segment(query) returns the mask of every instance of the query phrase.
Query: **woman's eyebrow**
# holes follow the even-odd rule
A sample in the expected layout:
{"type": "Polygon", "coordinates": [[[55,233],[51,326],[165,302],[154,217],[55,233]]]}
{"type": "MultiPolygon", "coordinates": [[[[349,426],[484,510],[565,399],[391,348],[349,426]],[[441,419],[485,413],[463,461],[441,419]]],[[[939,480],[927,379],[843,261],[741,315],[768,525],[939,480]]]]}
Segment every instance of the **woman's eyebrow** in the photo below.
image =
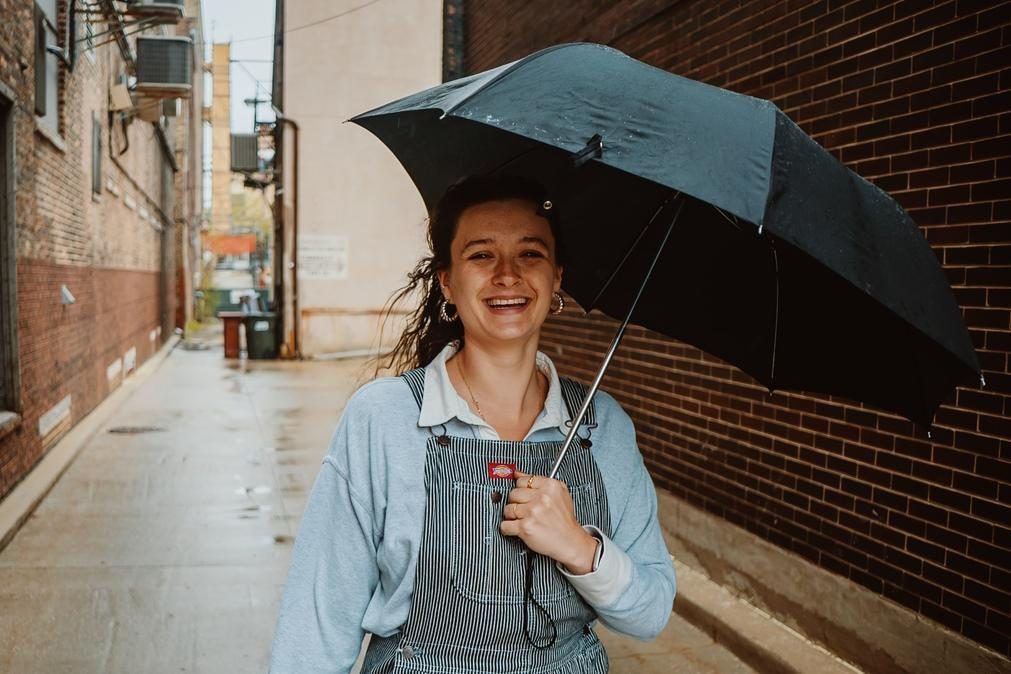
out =
{"type": "Polygon", "coordinates": [[[493,239],[489,238],[483,238],[481,239],[476,239],[466,242],[462,249],[465,250],[473,246],[482,245],[486,245],[493,242],[493,239]]]}
{"type": "MultiPolygon", "coordinates": [[[[495,238],[482,238],[480,239],[474,239],[466,242],[461,250],[461,252],[466,250],[474,246],[485,245],[491,244],[495,242],[495,238]]],[[[528,244],[533,243],[541,245],[546,249],[550,249],[547,243],[542,237],[534,236],[525,236],[520,239],[520,243],[528,244]]]]}

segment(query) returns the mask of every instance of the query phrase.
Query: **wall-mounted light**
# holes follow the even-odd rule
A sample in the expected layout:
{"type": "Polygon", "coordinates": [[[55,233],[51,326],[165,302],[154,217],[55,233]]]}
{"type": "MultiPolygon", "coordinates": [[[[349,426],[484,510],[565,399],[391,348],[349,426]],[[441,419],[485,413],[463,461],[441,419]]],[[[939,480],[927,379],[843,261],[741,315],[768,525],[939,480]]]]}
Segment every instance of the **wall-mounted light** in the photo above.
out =
{"type": "Polygon", "coordinates": [[[60,291],[61,301],[63,305],[67,305],[76,303],[76,299],[66,284],[61,285],[60,291]]]}

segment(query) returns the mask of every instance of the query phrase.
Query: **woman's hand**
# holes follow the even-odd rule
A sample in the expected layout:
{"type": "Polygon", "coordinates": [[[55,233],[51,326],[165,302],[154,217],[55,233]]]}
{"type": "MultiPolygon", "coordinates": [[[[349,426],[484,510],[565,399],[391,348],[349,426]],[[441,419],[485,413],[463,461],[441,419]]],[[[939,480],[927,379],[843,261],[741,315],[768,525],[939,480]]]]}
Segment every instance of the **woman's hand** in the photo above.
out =
{"type": "Polygon", "coordinates": [[[501,534],[508,536],[519,536],[531,550],[547,556],[562,564],[574,575],[583,575],[591,571],[598,541],[584,530],[576,518],[571,496],[565,483],[545,476],[533,476],[516,471],[516,486],[511,490],[508,502],[503,511],[504,519],[500,526],[501,534]]]}

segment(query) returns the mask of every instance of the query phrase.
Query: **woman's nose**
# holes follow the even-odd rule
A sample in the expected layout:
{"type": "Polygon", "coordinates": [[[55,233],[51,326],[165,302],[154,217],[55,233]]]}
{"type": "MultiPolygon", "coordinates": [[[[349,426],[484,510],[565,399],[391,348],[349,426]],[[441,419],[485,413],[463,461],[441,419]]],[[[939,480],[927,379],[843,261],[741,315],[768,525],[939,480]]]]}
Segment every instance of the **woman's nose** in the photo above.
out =
{"type": "Polygon", "coordinates": [[[495,272],[493,282],[500,285],[514,285],[519,279],[519,275],[517,267],[515,263],[512,259],[504,258],[498,261],[495,268],[495,272]]]}

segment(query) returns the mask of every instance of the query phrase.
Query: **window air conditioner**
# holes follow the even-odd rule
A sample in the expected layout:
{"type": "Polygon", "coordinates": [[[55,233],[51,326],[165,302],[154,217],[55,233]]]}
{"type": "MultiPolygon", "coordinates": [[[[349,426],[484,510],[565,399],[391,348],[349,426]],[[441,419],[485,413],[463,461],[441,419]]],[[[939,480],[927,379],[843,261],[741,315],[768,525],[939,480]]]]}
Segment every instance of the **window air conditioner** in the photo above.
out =
{"type": "Polygon", "coordinates": [[[234,172],[241,172],[246,173],[259,171],[260,167],[260,163],[258,155],[258,139],[256,134],[231,134],[231,170],[234,172]]]}
{"type": "Polygon", "coordinates": [[[134,0],[128,4],[125,13],[135,17],[153,20],[157,23],[176,23],[184,16],[185,0],[134,0]]]}
{"type": "Polygon", "coordinates": [[[154,97],[190,97],[192,82],[192,41],[187,37],[137,36],[137,74],[135,92],[139,94],[154,97]]]}

